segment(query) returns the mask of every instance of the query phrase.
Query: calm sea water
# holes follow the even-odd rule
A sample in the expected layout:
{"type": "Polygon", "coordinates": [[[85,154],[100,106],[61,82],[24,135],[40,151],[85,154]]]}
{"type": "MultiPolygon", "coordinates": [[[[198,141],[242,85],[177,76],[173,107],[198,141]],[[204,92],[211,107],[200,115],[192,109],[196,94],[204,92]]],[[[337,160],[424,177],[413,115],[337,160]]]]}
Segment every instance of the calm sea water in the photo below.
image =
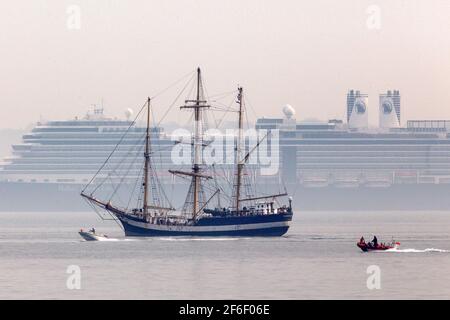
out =
{"type": "Polygon", "coordinates": [[[258,238],[252,239],[212,239],[190,238],[125,239],[116,223],[100,221],[94,213],[0,213],[0,299],[197,299],[333,299],[450,298],[450,212],[356,213],[314,213],[302,212],[297,214],[287,237],[271,239],[258,238]],[[402,243],[400,251],[363,254],[354,244],[362,234],[369,238],[374,232],[380,240],[390,241],[393,235],[402,243]],[[77,233],[80,227],[88,228],[92,226],[116,239],[108,242],[82,242],[77,233]],[[81,290],[69,290],[66,285],[69,265],[78,265],[81,271],[81,290]],[[367,268],[372,265],[380,266],[381,274],[381,290],[367,289],[367,268]]]}

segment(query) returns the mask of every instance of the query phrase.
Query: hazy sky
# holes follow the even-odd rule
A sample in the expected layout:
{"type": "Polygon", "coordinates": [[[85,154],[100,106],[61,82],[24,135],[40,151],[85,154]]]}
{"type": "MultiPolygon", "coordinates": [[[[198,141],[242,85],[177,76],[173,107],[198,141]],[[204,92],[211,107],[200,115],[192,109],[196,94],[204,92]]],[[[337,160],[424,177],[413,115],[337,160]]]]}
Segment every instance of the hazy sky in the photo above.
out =
{"type": "MultiPolygon", "coordinates": [[[[342,0],[278,1],[254,0],[159,0],[108,1],[104,0],[32,0],[7,1],[0,0],[0,128],[22,128],[41,119],[63,119],[84,114],[91,104],[99,104],[103,97],[108,114],[122,116],[124,108],[138,108],[145,99],[198,66],[203,68],[209,94],[232,90],[239,84],[245,87],[250,100],[258,115],[279,116],[282,105],[289,103],[297,110],[298,118],[345,118],[345,101],[347,89],[354,88],[370,93],[370,121],[376,124],[378,115],[378,93],[397,88],[402,94],[403,120],[422,118],[450,118],[450,0],[342,0]],[[76,4],[81,10],[80,30],[68,28],[73,17],[67,9],[76,4]],[[377,28],[376,8],[380,9],[380,29],[377,28]]],[[[178,113],[173,111],[168,120],[176,120],[178,113]]]]}

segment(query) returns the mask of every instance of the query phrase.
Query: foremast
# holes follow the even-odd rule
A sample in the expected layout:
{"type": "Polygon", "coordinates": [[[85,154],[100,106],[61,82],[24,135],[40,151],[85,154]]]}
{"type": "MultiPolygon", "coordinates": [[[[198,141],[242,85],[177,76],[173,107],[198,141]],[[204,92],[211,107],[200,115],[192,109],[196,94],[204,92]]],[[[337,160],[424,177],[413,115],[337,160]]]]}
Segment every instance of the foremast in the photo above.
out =
{"type": "MultiPolygon", "coordinates": [[[[151,98],[148,98],[146,104],[142,107],[147,109],[147,113],[145,139],[144,158],[143,179],[141,193],[143,196],[138,202],[142,201],[142,206],[138,209],[133,209],[133,212],[139,212],[145,216],[149,215],[149,209],[167,214],[167,212],[176,210],[170,206],[166,207],[159,201],[160,197],[160,191],[157,186],[154,188],[153,195],[155,203],[150,204],[150,190],[154,177],[155,172],[152,172],[151,161],[150,157],[152,152],[151,147],[151,98]]],[[[81,193],[81,196],[95,206],[102,208],[115,214],[123,214],[128,212],[128,208],[121,208],[117,205],[114,205],[111,201],[111,199],[106,201],[100,199],[93,195],[95,191],[97,191],[102,184],[98,185],[90,194],[86,193],[87,188],[88,188],[106,164],[113,154],[120,142],[119,143],[107,159],[95,176],[92,178],[90,183],[85,187],[81,193]]],[[[117,192],[118,187],[115,187],[113,195],[117,192]]],[[[157,178],[155,183],[158,183],[157,178]]]]}
{"type": "MultiPolygon", "coordinates": [[[[154,178],[154,173],[152,172],[151,161],[150,157],[152,152],[151,145],[151,99],[150,96],[147,100],[147,109],[146,132],[145,142],[144,163],[143,201],[143,206],[142,211],[145,216],[149,215],[149,209],[155,210],[161,213],[166,213],[169,211],[174,211],[175,209],[171,207],[166,207],[158,203],[149,204],[150,192],[150,188],[149,188],[152,184],[150,177],[154,178]]],[[[153,195],[159,198],[160,194],[155,187],[153,195]]]]}

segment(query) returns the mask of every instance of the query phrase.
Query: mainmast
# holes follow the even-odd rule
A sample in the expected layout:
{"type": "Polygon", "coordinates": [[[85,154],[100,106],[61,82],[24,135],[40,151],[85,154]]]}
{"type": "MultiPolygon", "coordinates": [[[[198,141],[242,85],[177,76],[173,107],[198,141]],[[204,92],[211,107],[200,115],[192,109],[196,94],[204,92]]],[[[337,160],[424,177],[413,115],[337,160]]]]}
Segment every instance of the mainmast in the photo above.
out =
{"type": "Polygon", "coordinates": [[[193,192],[193,207],[192,218],[195,219],[200,207],[199,202],[199,195],[201,187],[200,182],[201,178],[211,178],[200,173],[200,166],[202,163],[202,137],[203,133],[202,124],[202,108],[209,108],[205,100],[202,100],[202,92],[201,71],[199,67],[197,70],[197,85],[196,100],[187,100],[186,105],[181,107],[181,109],[194,109],[194,115],[195,119],[194,124],[194,163],[191,173],[175,172],[174,170],[172,173],[185,175],[192,177],[191,187],[193,192]]]}
{"type": "Polygon", "coordinates": [[[240,198],[242,179],[242,173],[244,165],[241,159],[241,145],[243,137],[243,88],[239,86],[238,91],[239,115],[239,124],[237,140],[236,151],[236,159],[235,159],[237,167],[236,174],[235,198],[236,204],[236,214],[239,214],[240,208],[240,198]]]}
{"type": "Polygon", "coordinates": [[[147,120],[146,137],[146,141],[144,157],[145,157],[144,172],[144,193],[143,208],[143,212],[145,215],[148,213],[148,209],[149,187],[148,189],[149,184],[149,180],[150,158],[150,108],[151,100],[152,99],[148,98],[147,105],[147,120]]]}
{"type": "MultiPolygon", "coordinates": [[[[199,173],[200,158],[201,150],[201,139],[200,135],[201,127],[201,119],[200,96],[201,72],[200,67],[197,70],[197,92],[195,104],[195,118],[194,129],[195,133],[194,142],[194,165],[193,169],[194,175],[199,173]]],[[[198,206],[199,190],[199,176],[195,175],[193,177],[194,188],[193,211],[193,217],[195,220],[195,215],[197,214],[199,205],[198,206]]]]}

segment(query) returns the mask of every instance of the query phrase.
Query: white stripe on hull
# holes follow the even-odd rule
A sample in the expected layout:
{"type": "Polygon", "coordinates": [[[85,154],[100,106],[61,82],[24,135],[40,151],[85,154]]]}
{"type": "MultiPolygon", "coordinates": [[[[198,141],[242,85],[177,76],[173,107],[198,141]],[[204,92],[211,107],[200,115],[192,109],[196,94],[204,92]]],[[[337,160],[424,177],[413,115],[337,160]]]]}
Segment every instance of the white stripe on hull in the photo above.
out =
{"type": "Polygon", "coordinates": [[[234,225],[212,226],[196,226],[174,225],[158,225],[147,223],[139,222],[122,217],[121,220],[126,223],[132,226],[148,230],[162,231],[177,232],[210,232],[233,231],[241,231],[248,230],[265,229],[281,227],[287,227],[291,224],[289,221],[285,221],[264,223],[244,224],[234,225]]]}

